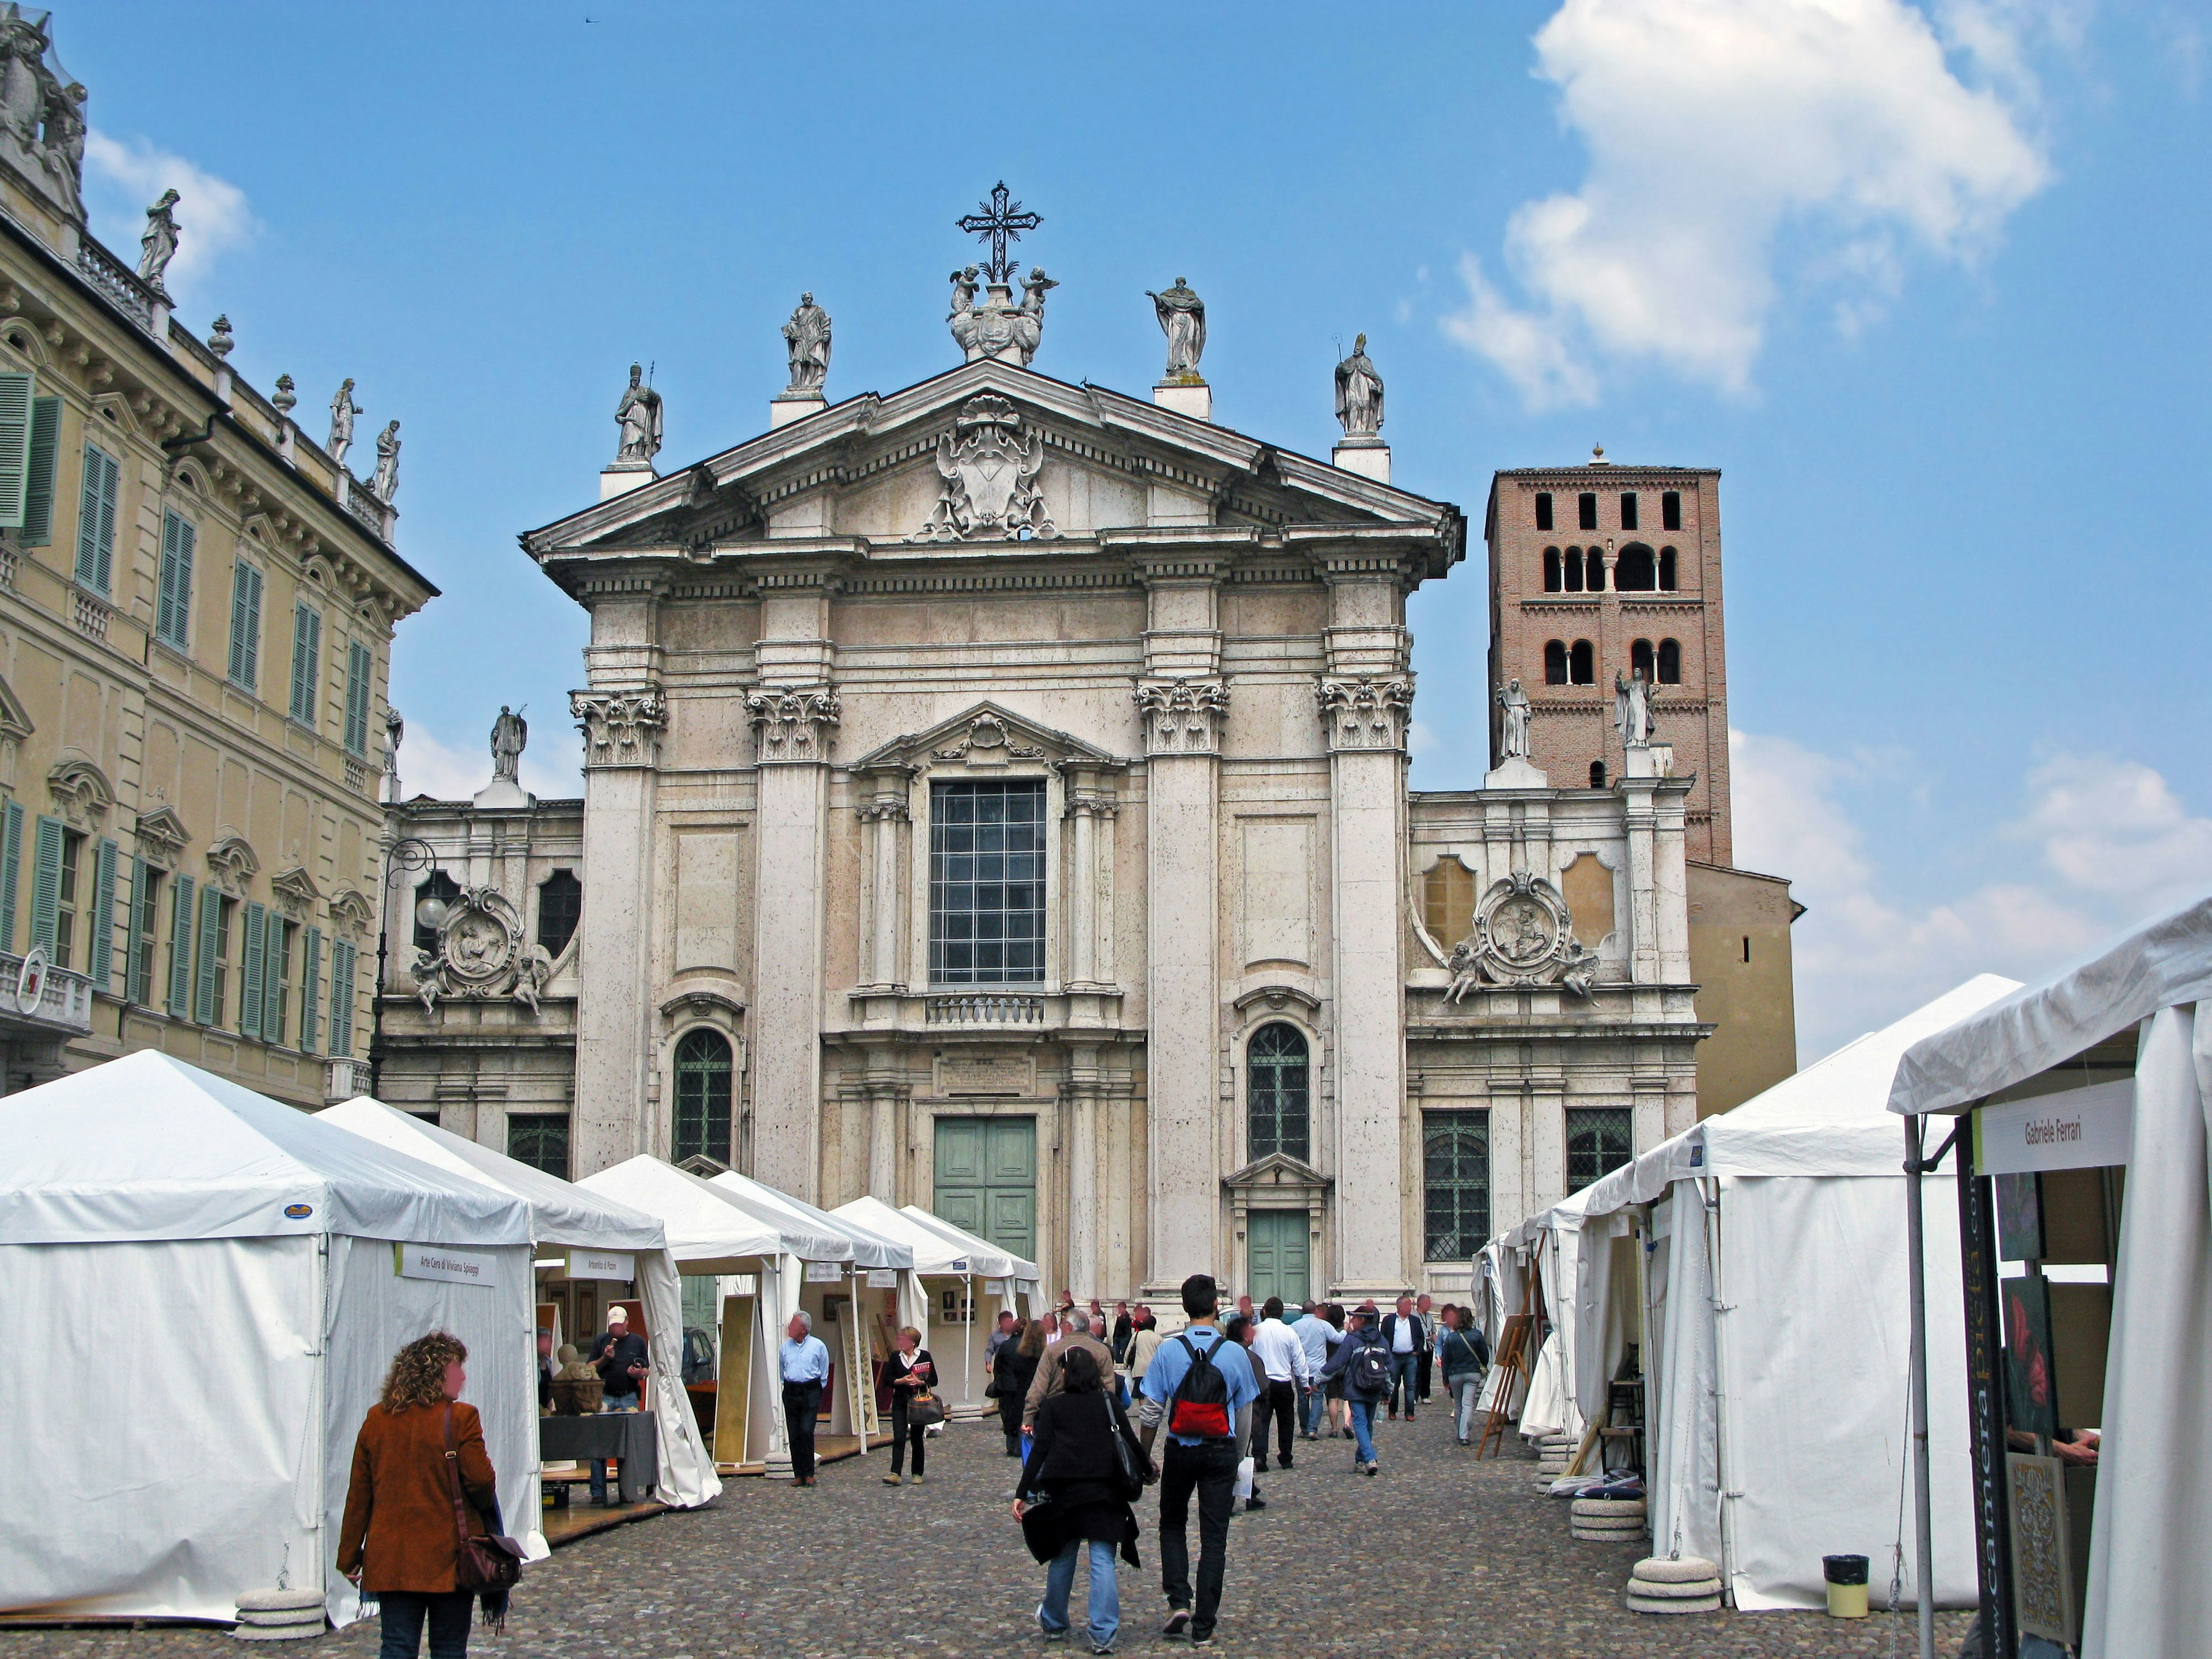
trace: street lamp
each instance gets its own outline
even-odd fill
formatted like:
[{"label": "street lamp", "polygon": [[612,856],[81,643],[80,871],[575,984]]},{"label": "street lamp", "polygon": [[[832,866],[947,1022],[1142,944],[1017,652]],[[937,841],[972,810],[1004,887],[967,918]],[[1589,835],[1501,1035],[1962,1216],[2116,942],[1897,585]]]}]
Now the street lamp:
[{"label": "street lamp", "polygon": [[[381,1066],[385,1053],[383,1016],[387,967],[390,902],[393,866],[410,872],[429,869],[435,874],[439,869],[434,848],[419,837],[409,836],[395,841],[386,851],[378,944],[376,981],[372,1000],[372,1032],[369,1050],[369,1095],[381,1100]],[[413,912],[418,925],[434,930],[441,927],[449,913],[448,904],[434,892],[419,900]]]}]

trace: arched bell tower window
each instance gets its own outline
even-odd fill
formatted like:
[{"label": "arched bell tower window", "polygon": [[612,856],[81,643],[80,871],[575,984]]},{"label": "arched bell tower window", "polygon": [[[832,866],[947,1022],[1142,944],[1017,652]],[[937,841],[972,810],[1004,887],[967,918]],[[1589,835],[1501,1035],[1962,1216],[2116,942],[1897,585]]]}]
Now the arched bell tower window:
[{"label": "arched bell tower window", "polygon": [[1595,684],[1595,654],[1591,641],[1580,640],[1574,642],[1569,653],[1570,684],[1589,685]]},{"label": "arched bell tower window", "polygon": [[1543,591],[1553,592],[1562,591],[1562,573],[1559,549],[1547,546],[1543,554]]},{"label": "arched bell tower window", "polygon": [[671,1161],[680,1165],[688,1158],[703,1154],[726,1166],[731,1164],[732,1053],[727,1039],[711,1029],[698,1026],[685,1034],[678,1043],[675,1060],[677,1087]]},{"label": "arched bell tower window", "polygon": [[1304,1163],[1310,1160],[1309,1046],[1304,1035],[1294,1027],[1278,1021],[1263,1026],[1251,1037],[1248,1049],[1249,1158],[1255,1160],[1279,1152]]},{"label": "arched bell tower window", "polygon": [[1681,683],[1681,650],[1678,641],[1668,639],[1661,641],[1657,647],[1656,683],[1662,684],[1678,684]]},{"label": "arched bell tower window", "polygon": [[1640,674],[1647,682],[1656,683],[1653,644],[1649,640],[1640,639],[1632,642],[1631,655],[1632,674]]},{"label": "arched bell tower window", "polygon": [[1569,683],[1569,665],[1567,649],[1565,641],[1554,640],[1547,642],[1544,648],[1545,683],[1548,684],[1562,685]]}]

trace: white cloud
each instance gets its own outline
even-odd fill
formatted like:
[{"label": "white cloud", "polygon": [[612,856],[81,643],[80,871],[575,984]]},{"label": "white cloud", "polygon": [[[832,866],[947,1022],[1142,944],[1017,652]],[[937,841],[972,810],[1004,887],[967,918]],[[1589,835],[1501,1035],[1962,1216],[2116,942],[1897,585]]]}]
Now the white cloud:
[{"label": "white cloud", "polygon": [[[1893,783],[1904,793],[1911,780],[1896,775],[1896,763],[1820,755],[1788,739],[1733,731],[1730,738],[1736,857],[1743,866],[1789,876],[1808,913],[1793,928],[1801,1063],[1893,1019],[1979,971],[2031,979],[2107,940],[2124,927],[2212,886],[2212,819],[2191,816],[2156,770],[2113,757],[2059,756],[2035,767],[2025,777],[2026,807],[2011,822],[1994,826],[1988,878],[1953,896],[1916,906],[1898,896],[1899,880],[1877,866],[1841,797],[1844,786]],[[2018,848],[2021,868],[2002,866],[2003,848]]]},{"label": "white cloud", "polygon": [[[409,722],[399,752],[399,768],[404,793],[409,799],[421,793],[440,800],[468,800],[489,782],[493,773],[485,721],[486,738],[475,743],[448,744],[418,722]],[[528,746],[520,762],[520,776],[523,787],[541,798],[573,799],[582,795],[580,737],[565,721],[532,723]]]},{"label": "white cloud", "polygon": [[1559,88],[1559,119],[1587,146],[1589,169],[1578,191],[1522,204],[1505,230],[1505,263],[1532,303],[1516,307],[1470,258],[1461,266],[1469,302],[1443,322],[1448,334],[1499,368],[1533,408],[1594,402],[1599,362],[1644,362],[1730,393],[1745,393],[1782,283],[1776,270],[1785,240],[1802,278],[1841,291],[1835,318],[1847,330],[1866,327],[1899,290],[1908,250],[1969,263],[1991,245],[2007,216],[2047,181],[2050,167],[2026,120],[2034,98],[2028,46],[2040,34],[2063,36],[2063,6],[2031,7],[2008,0],[1952,0],[1937,24],[1905,0],[1568,0],[1535,36],[1539,76]]},{"label": "white cloud", "polygon": [[180,302],[201,298],[216,260],[226,252],[249,244],[258,227],[242,189],[143,139],[118,139],[94,129],[87,135],[84,192],[94,235],[136,267],[147,209],[167,189],[176,189],[181,198],[173,212],[179,228],[178,250],[166,273],[164,284]]}]

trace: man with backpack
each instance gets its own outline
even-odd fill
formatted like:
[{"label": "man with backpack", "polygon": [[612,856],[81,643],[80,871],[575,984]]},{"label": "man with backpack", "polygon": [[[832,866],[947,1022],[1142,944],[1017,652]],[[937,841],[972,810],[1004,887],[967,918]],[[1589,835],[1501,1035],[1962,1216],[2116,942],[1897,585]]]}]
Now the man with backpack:
[{"label": "man with backpack", "polygon": [[[1164,1589],[1171,1611],[1161,1634],[1170,1640],[1188,1634],[1195,1646],[1212,1643],[1222,1589],[1241,1438],[1239,1418],[1258,1398],[1259,1387],[1243,1346],[1224,1343],[1216,1325],[1219,1294],[1212,1277],[1200,1273],[1184,1280],[1180,1295],[1188,1322],[1184,1331],[1161,1342],[1144,1375],[1139,1415],[1143,1445],[1148,1457],[1164,1422],[1169,1441],[1160,1466],[1159,1535]],[[1200,1547],[1194,1606],[1189,1567],[1188,1530],[1189,1504],[1194,1491],[1199,1503]]]},{"label": "man with backpack", "polygon": [[1372,1436],[1375,1409],[1389,1392],[1395,1369],[1370,1310],[1357,1310],[1351,1315],[1352,1328],[1324,1370],[1324,1380],[1342,1376],[1344,1395],[1349,1406],[1356,1439],[1354,1470],[1371,1477],[1379,1471]]}]

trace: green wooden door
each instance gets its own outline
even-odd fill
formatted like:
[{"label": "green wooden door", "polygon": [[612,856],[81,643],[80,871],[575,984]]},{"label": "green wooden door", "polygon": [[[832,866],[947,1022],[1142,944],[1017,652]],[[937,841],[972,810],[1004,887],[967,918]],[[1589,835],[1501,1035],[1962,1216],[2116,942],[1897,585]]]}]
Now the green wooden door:
[{"label": "green wooden door", "polygon": [[1269,1297],[1279,1297],[1287,1308],[1304,1302],[1310,1294],[1310,1243],[1308,1214],[1304,1211],[1254,1210],[1248,1214],[1247,1242],[1249,1267],[1249,1293],[1256,1303],[1264,1303]]},{"label": "green wooden door", "polygon": [[1036,1125],[1034,1118],[939,1118],[935,1125],[935,1214],[1025,1259],[1036,1260]]}]

